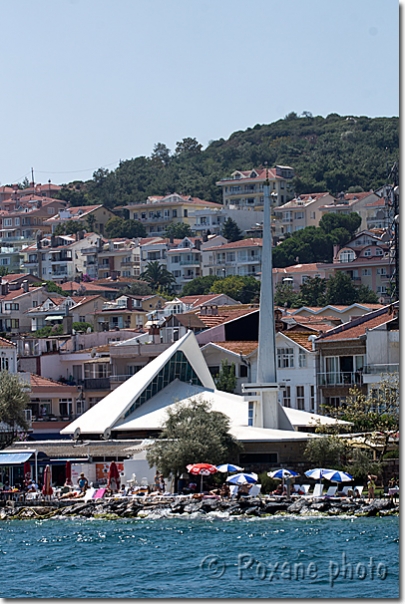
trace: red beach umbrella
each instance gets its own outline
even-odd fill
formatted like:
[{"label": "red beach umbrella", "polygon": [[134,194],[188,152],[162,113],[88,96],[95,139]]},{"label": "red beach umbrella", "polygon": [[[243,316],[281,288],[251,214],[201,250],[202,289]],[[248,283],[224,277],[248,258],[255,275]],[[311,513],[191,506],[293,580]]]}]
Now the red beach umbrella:
[{"label": "red beach umbrella", "polygon": [[43,483],[42,494],[45,496],[49,496],[53,494],[53,490],[51,484],[51,470],[49,465],[46,465],[44,472],[44,479]]},{"label": "red beach umbrella", "polygon": [[70,461],[66,461],[65,471],[66,477],[66,483],[71,484],[72,482],[72,476],[71,463]]},{"label": "red beach umbrella", "polygon": [[203,476],[207,476],[215,473],[218,471],[217,467],[211,464],[207,463],[200,463],[196,464],[189,464],[187,467],[187,471],[191,474],[196,475],[200,475],[201,477],[200,491],[202,492],[203,482]]},{"label": "red beach umbrella", "polygon": [[113,461],[110,465],[108,475],[108,483],[107,485],[110,490],[114,492],[118,492],[120,485],[120,476],[118,468],[115,462]]},{"label": "red beach umbrella", "polygon": [[27,484],[31,478],[31,465],[29,461],[26,461],[24,464],[23,470],[24,474],[24,479]]}]

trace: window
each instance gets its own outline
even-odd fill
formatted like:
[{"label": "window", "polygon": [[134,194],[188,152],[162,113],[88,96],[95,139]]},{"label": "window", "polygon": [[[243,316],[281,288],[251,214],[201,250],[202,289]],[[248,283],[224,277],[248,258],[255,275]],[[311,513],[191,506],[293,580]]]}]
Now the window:
[{"label": "window", "polygon": [[184,209],[184,217],[188,217],[188,210],[186,209]]},{"label": "window", "polygon": [[303,219],[304,217],[304,212],[300,211],[301,212],[295,212],[295,219],[298,220]]},{"label": "window", "polygon": [[371,255],[371,249],[369,248],[364,251],[364,256],[367,257],[371,257],[372,253]]},{"label": "window", "polygon": [[5,310],[19,310],[19,303],[5,303]]},{"label": "window", "polygon": [[283,406],[286,407],[290,408],[291,406],[291,387],[287,385],[283,391]]},{"label": "window", "polygon": [[299,367],[303,368],[307,366],[307,356],[305,351],[300,350],[299,353]]},{"label": "window", "polygon": [[175,255],[177,256],[172,256],[171,262],[174,263],[180,263],[181,257],[180,259],[180,255]]},{"label": "window", "polygon": [[355,252],[352,250],[345,250],[341,252],[339,256],[339,261],[342,262],[350,262],[354,260],[355,258]]},{"label": "window", "polygon": [[173,209],[172,212],[172,216],[173,218],[177,218],[177,209]]},{"label": "window", "polygon": [[325,397],[325,402],[327,406],[332,406],[336,408],[338,408],[340,405],[340,397]]},{"label": "window", "polygon": [[310,218],[313,219],[317,218],[316,217],[316,213],[315,212],[311,212],[310,214]]},{"label": "window", "polygon": [[249,401],[248,406],[248,426],[253,426],[254,416],[254,403],[253,401]]},{"label": "window", "polygon": [[297,386],[296,389],[296,395],[297,409],[302,410],[304,410],[305,406],[304,390],[304,386]]},{"label": "window", "polygon": [[8,357],[2,357],[1,360],[1,369],[7,371],[8,371],[9,367],[9,361]]},{"label": "window", "polygon": [[370,268],[364,268],[366,269],[362,269],[362,276],[371,276],[372,273]]},{"label": "window", "polygon": [[15,226],[20,226],[20,218],[18,217],[16,218],[15,218],[14,222]]},{"label": "window", "polygon": [[86,322],[86,320],[85,316],[79,316],[79,322]]},{"label": "window", "polygon": [[309,276],[305,275],[304,274],[301,278],[301,280],[302,284],[306,283],[310,278]]},{"label": "window", "polygon": [[220,369],[219,366],[212,366],[208,368],[212,376],[215,377],[219,374]]},{"label": "window", "polygon": [[10,218],[4,218],[3,221],[3,226],[6,227],[12,226],[12,219]]},{"label": "window", "polygon": [[311,385],[310,388],[310,409],[312,412],[315,411],[315,389],[314,385]]},{"label": "window", "polygon": [[19,327],[19,319],[6,319],[5,323],[6,325],[6,329],[18,329]]},{"label": "window", "polygon": [[386,268],[384,267],[380,268],[377,268],[377,275],[386,276],[387,272],[386,274]]},{"label": "window", "polygon": [[294,353],[293,348],[277,348],[277,356],[278,368],[294,368]]},{"label": "window", "polygon": [[248,377],[248,367],[245,365],[240,365],[239,368],[239,377],[242,378]]},{"label": "window", "polygon": [[380,293],[385,294],[387,290],[386,291],[386,286],[377,286],[377,293]]},{"label": "window", "polygon": [[72,413],[72,401],[69,399],[60,399],[59,404],[59,412],[61,416],[70,416]]},{"label": "window", "polygon": [[384,253],[382,249],[378,247],[377,247],[375,251],[375,255],[380,257],[384,255]]}]

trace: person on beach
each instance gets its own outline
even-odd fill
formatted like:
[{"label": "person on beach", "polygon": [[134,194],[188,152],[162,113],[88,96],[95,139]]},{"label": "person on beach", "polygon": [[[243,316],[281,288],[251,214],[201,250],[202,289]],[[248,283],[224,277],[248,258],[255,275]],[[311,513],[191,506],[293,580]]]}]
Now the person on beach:
[{"label": "person on beach", "polygon": [[375,481],[377,477],[373,475],[368,475],[368,480],[367,484],[368,490],[368,496],[369,500],[374,500],[375,496]]},{"label": "person on beach", "polygon": [[154,477],[154,481],[155,489],[156,491],[160,491],[160,475],[158,471],[157,470]]},{"label": "person on beach", "polygon": [[84,472],[81,472],[78,481],[78,485],[82,493],[85,493],[89,486],[88,479],[85,477]]},{"label": "person on beach", "polygon": [[166,487],[163,474],[161,473],[159,476],[159,491],[162,493],[164,493],[166,489]]}]

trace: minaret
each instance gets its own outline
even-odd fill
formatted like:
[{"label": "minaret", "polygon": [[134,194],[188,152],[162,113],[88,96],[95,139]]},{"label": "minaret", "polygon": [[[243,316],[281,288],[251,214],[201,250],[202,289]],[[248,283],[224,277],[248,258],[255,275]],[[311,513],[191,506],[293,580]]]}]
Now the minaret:
[{"label": "minaret", "polygon": [[294,430],[278,400],[278,394],[279,390],[277,380],[275,334],[274,304],[272,266],[272,242],[271,225],[270,186],[267,172],[264,188],[264,211],[262,257],[262,272],[259,319],[259,334],[256,383],[241,385],[247,401],[254,402],[254,414],[253,425],[258,427],[267,428]]}]

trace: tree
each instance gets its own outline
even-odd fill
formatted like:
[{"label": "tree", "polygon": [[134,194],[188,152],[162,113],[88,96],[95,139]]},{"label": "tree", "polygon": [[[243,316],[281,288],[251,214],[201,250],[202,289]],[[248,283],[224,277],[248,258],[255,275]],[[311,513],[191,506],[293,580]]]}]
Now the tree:
[{"label": "tree", "polygon": [[202,277],[198,277],[194,279],[188,283],[184,285],[181,296],[198,295],[204,295],[209,293],[212,291],[212,287],[215,282],[219,280],[219,278],[213,275],[209,275]]},{"label": "tree", "polygon": [[117,297],[124,295],[145,295],[154,294],[153,290],[147,282],[141,280],[132,282],[130,286],[125,288],[120,291]]},{"label": "tree", "polygon": [[124,237],[130,239],[138,237],[146,237],[147,233],[144,225],[140,221],[129,219],[125,219],[118,217],[112,217],[106,224],[105,228],[106,234],[108,238],[113,238]]},{"label": "tree", "polygon": [[[8,446],[17,436],[19,431],[28,429],[28,424],[25,415],[25,411],[28,405],[30,399],[27,390],[29,389],[25,383],[21,382],[18,375],[9,373],[8,371],[0,371],[0,422],[5,425],[2,429],[1,440],[2,446]],[[7,438],[3,436],[8,433],[10,442],[7,442]]]},{"label": "tree", "polygon": [[342,228],[349,232],[350,239],[353,236],[360,226],[362,220],[360,215],[356,212],[352,212],[348,214],[332,213],[325,213],[319,222],[319,228],[325,232],[332,234],[335,229]]},{"label": "tree", "polygon": [[215,382],[217,389],[225,392],[234,393],[237,383],[235,372],[235,364],[233,363],[229,364],[227,359],[221,361],[221,368],[219,372],[215,377]]},{"label": "tree", "polygon": [[187,137],[176,143],[175,153],[177,156],[184,155],[199,155],[202,149],[202,145],[195,138]]},{"label": "tree", "polygon": [[8,274],[9,274],[9,269],[5,266],[0,266],[0,276],[4,276]]},{"label": "tree", "polygon": [[246,304],[253,302],[258,302],[260,294],[260,282],[253,277],[249,276],[245,277],[233,275],[218,280],[214,282],[211,289],[213,293],[222,293],[227,295],[236,300]]},{"label": "tree", "polygon": [[383,457],[387,450],[389,443],[389,439],[399,431],[399,373],[386,374],[369,394],[364,394],[356,387],[351,389],[345,403],[337,408],[324,405],[324,410],[328,415],[351,423],[345,427],[345,432],[362,433],[361,444],[376,452],[379,459]]},{"label": "tree", "polygon": [[367,303],[371,304],[378,303],[379,298],[377,294],[368,286],[363,284],[361,284],[357,289],[357,302],[362,303]]},{"label": "tree", "polygon": [[239,228],[236,222],[232,218],[228,217],[226,221],[224,222],[222,230],[222,236],[226,238],[230,242],[241,240],[243,237],[242,231]]},{"label": "tree", "polygon": [[188,464],[204,462],[216,465],[235,458],[241,445],[229,434],[230,422],[228,417],[221,412],[212,411],[210,404],[203,400],[190,400],[186,403],[177,403],[173,409],[169,408],[166,421],[164,422],[160,436],[147,451],[147,460],[150,466],[154,465],[167,477],[172,474],[176,479],[185,471]]},{"label": "tree", "polygon": [[314,277],[306,280],[300,287],[300,296],[303,305],[310,306],[324,306],[326,303],[326,286],[327,280],[319,277]]},{"label": "tree", "polygon": [[315,467],[319,467],[339,469],[343,468],[347,461],[348,448],[344,440],[335,435],[326,435],[320,438],[314,438],[309,440],[304,451],[304,455]]},{"label": "tree", "polygon": [[84,224],[80,221],[69,220],[62,222],[57,225],[54,230],[54,235],[58,236],[59,235],[70,235],[75,234],[84,229]]},{"label": "tree", "polygon": [[88,232],[94,232],[94,227],[96,222],[96,218],[93,214],[89,214],[86,219],[86,224]]},{"label": "tree", "polygon": [[152,161],[159,165],[165,166],[169,165],[170,161],[170,150],[165,144],[161,143],[154,144],[153,152],[151,156]]},{"label": "tree", "polygon": [[276,286],[274,294],[274,305],[290,308],[291,307],[296,308],[302,306],[301,302],[300,295],[295,292],[291,284],[279,282]]},{"label": "tree", "polygon": [[172,287],[176,280],[173,274],[157,261],[152,261],[147,264],[146,270],[140,275],[140,278],[150,284],[150,285],[153,290],[157,290],[159,288],[170,291]]},{"label": "tree", "polygon": [[191,228],[189,224],[180,222],[178,223],[172,223],[167,226],[165,233],[165,237],[169,238],[178,239],[182,239],[186,237],[192,236]]},{"label": "tree", "polygon": [[326,304],[330,304],[349,305],[355,303],[357,300],[357,289],[353,283],[349,275],[343,272],[339,271],[333,276],[329,277],[326,284]]}]

